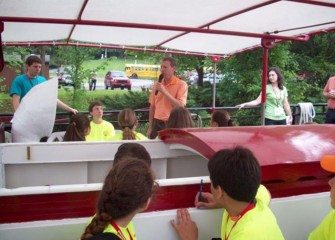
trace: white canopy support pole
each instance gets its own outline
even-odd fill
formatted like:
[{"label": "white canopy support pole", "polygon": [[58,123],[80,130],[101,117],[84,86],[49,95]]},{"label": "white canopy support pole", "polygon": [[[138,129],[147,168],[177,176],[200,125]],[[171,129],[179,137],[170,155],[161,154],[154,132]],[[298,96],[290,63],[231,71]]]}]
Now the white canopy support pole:
[{"label": "white canopy support pole", "polygon": [[217,64],[221,59],[221,57],[215,56],[211,56],[211,58],[214,64],[214,72],[213,87],[213,91],[212,108],[212,112],[214,112],[216,107],[215,105],[217,104],[215,104],[216,98],[216,78]]},{"label": "white canopy support pole", "polygon": [[213,89],[213,94],[212,105],[212,109],[214,110],[216,106],[215,107],[216,103],[215,105],[216,95],[216,74],[217,68],[216,70],[217,65],[215,61],[214,64],[214,72],[213,87],[212,85]]}]

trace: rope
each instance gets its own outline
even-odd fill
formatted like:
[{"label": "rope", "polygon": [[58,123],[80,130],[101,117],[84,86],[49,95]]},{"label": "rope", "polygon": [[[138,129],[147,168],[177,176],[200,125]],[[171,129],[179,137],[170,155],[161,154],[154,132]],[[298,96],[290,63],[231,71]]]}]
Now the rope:
[{"label": "rope", "polygon": [[298,104],[300,108],[300,118],[299,125],[301,125],[309,122],[313,122],[313,118],[315,117],[315,110],[313,104],[309,102],[305,103],[298,103]]}]

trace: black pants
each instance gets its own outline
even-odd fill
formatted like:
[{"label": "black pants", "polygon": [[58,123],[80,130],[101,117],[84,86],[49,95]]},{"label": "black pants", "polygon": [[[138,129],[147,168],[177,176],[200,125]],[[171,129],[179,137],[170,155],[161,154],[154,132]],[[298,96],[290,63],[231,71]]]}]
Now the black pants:
[{"label": "black pants", "polygon": [[92,79],[91,81],[90,88],[89,86],[90,90],[93,90],[93,92],[96,88],[96,79]]},{"label": "black pants", "polygon": [[326,113],[326,118],[325,123],[328,124],[335,124],[335,109],[328,109]]},{"label": "black pants", "polygon": [[152,130],[150,138],[153,139],[155,139],[156,138],[158,134],[157,132],[161,130],[165,129],[166,125],[165,122],[157,119],[153,119],[153,123]]},{"label": "black pants", "polygon": [[265,119],[265,125],[287,125],[286,119],[280,120],[274,120],[266,118]]}]

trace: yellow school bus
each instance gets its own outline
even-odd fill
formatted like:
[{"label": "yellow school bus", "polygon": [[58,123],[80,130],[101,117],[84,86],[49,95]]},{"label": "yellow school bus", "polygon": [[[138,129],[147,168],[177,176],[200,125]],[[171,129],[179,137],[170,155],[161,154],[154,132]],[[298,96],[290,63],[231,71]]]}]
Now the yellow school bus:
[{"label": "yellow school bus", "polygon": [[125,69],[126,75],[130,78],[137,79],[135,78],[148,79],[158,79],[158,78],[160,74],[160,65],[156,65],[140,64],[125,64]]}]

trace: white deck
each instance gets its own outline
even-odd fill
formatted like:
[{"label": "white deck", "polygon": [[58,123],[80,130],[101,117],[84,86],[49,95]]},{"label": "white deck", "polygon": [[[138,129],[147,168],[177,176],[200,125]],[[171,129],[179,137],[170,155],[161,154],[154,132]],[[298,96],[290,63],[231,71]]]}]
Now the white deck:
[{"label": "white deck", "polygon": [[[1,173],[0,188],[14,188],[32,186],[40,186],[101,183],[111,167],[113,159],[118,147],[126,141],[116,141],[114,142],[66,142],[44,143],[16,143],[0,144],[0,169]],[[151,140],[149,141],[137,141],[147,149],[152,159],[152,167],[158,179],[200,176],[208,175],[207,164],[208,160],[196,153],[190,149],[176,149],[176,146],[165,144],[159,140]]]}]

